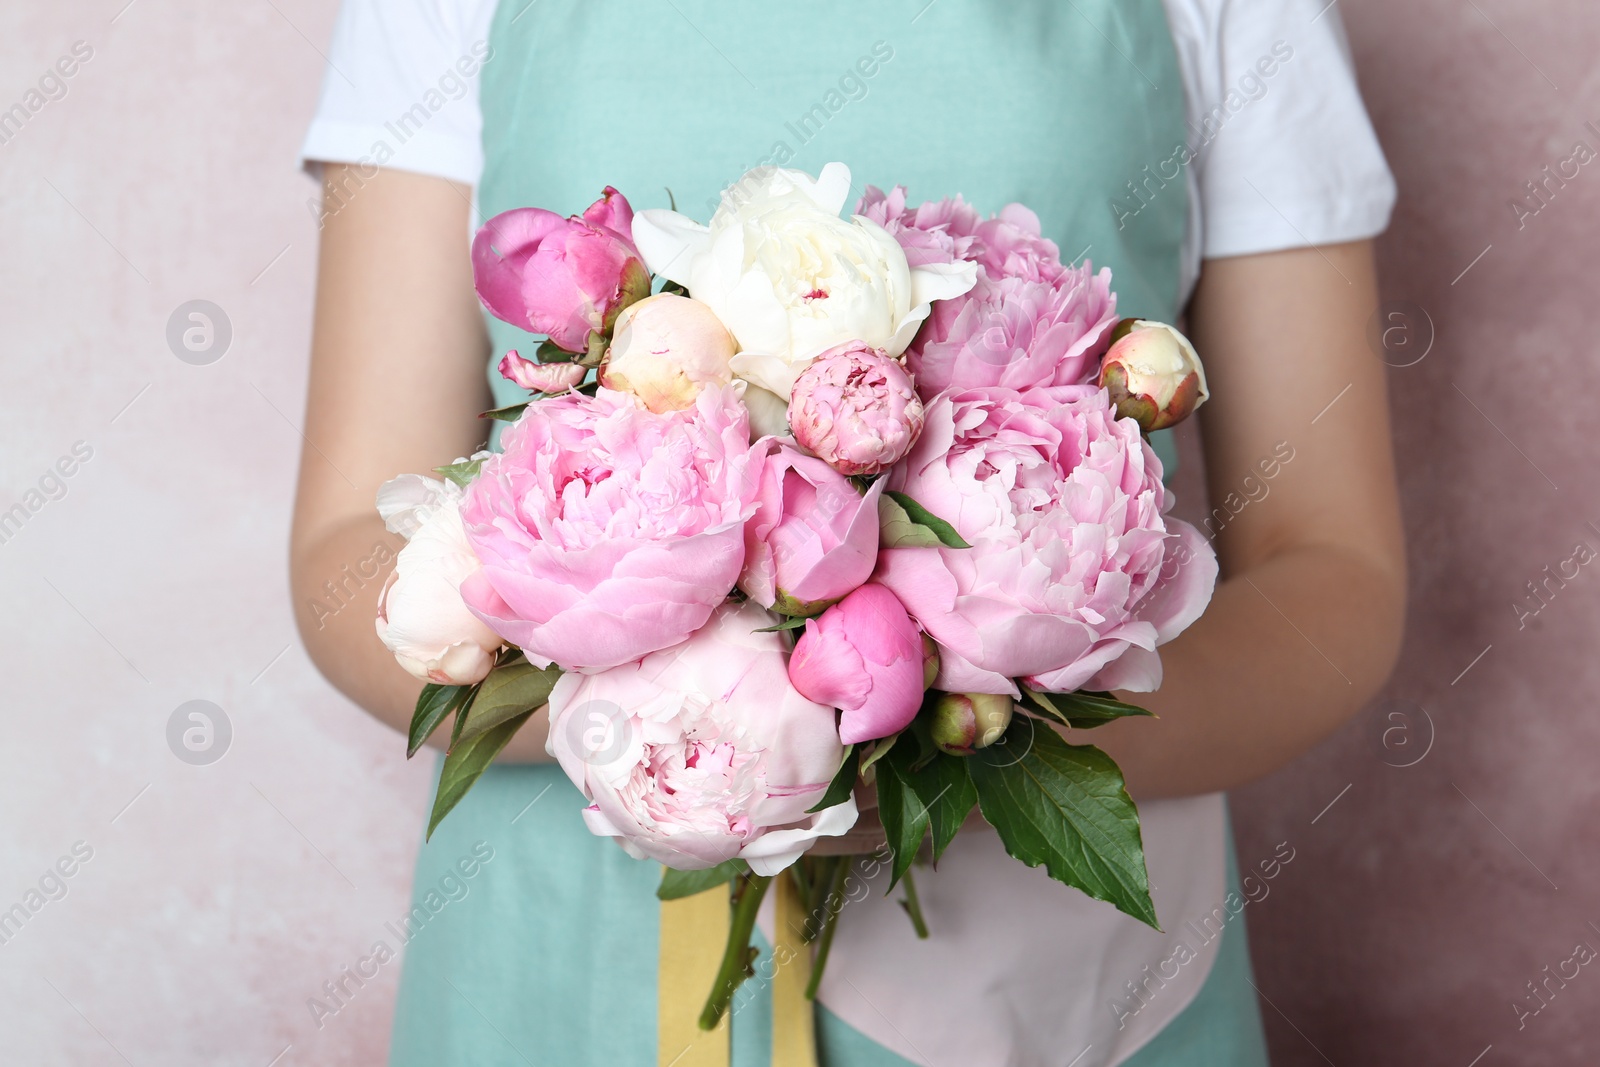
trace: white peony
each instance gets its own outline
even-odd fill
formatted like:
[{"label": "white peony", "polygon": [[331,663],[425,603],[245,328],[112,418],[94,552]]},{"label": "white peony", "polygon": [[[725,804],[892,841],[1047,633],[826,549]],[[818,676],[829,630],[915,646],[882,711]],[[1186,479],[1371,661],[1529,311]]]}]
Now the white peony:
[{"label": "white peony", "polygon": [[694,298],[710,306],[735,337],[740,347],[731,364],[734,374],[787,400],[796,377],[824,350],[853,340],[897,355],[905,351],[934,301],[962,295],[976,283],[976,266],[968,261],[911,268],[900,245],[882,226],[862,216],[840,218],[851,184],[849,168],[838,162],[828,164],[815,179],[801,171],[769,167],[753,169],[726,190],[708,228],[674,211],[653,208],[634,215],[633,238],[650,270],[686,287]]},{"label": "white peony", "polygon": [[395,566],[380,596],[376,626],[378,636],[406,671],[421,680],[448,685],[467,685],[481,680],[489,673],[503,640],[468,610],[458,591],[462,581],[481,567],[467,540],[460,513],[461,489],[454,484],[416,475],[402,475],[382,485],[376,503],[388,529],[410,539],[398,554]]}]

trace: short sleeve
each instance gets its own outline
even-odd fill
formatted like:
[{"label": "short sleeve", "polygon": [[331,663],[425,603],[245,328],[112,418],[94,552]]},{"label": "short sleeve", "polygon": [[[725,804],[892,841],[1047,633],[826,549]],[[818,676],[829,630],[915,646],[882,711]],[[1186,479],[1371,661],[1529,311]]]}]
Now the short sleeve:
[{"label": "short sleeve", "polygon": [[479,79],[483,66],[494,58],[487,36],[496,0],[342,0],[329,48],[319,104],[301,149],[301,163],[313,171],[322,161],[374,164],[476,184],[483,167]]},{"label": "short sleeve", "polygon": [[1185,81],[1190,148],[1197,154],[1191,165],[1199,225],[1195,253],[1208,259],[1369,238],[1385,230],[1395,201],[1395,184],[1361,98],[1337,7],[1326,0],[1167,0],[1168,13]]}]

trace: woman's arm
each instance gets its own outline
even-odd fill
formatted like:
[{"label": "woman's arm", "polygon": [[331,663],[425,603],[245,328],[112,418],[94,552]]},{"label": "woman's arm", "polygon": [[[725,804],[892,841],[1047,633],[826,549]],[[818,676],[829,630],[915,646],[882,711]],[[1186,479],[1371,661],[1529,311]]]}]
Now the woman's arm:
[{"label": "woman's arm", "polygon": [[1238,514],[1212,526],[1223,575],[1209,609],[1186,633],[1160,649],[1166,679],[1156,694],[1122,694],[1161,718],[1124,720],[1071,739],[1101,746],[1119,761],[1136,796],[1183,795],[1234,788],[1277,769],[1324,738],[1362,708],[1387,678],[1398,655],[1404,614],[1405,560],[1389,436],[1383,365],[1366,346],[1365,327],[1377,303],[1370,243],[1360,243],[1212,260],[1206,264],[1190,308],[1191,335],[1206,364],[1211,399],[1200,413],[1211,506],[1220,508],[1232,493]]},{"label": "woman's arm", "polygon": [[[334,685],[381,721],[405,732],[422,683],[403,671],[375,634],[376,601],[401,541],[386,531],[374,508],[380,484],[401,472],[425,473],[481,447],[487,431],[477,415],[491,404],[484,372],[488,343],[473,289],[469,255],[470,189],[441,179],[385,169],[365,179],[357,167],[329,164],[324,175],[325,203],[342,205],[326,217],[321,243],[306,422],[291,542],[291,586],[300,633],[315,664]],[[534,719],[517,735],[502,759],[545,760],[543,723]],[[377,557],[388,561],[373,576]]]}]

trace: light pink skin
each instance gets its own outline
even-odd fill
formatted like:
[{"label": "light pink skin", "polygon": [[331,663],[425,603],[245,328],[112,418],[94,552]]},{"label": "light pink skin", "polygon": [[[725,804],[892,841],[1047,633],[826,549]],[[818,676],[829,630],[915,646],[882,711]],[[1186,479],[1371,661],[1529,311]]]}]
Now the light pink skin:
[{"label": "light pink skin", "polygon": [[693,409],[662,414],[650,413],[630,396],[601,388],[593,398],[574,392],[533,403],[502,437],[504,452],[489,456],[464,496],[462,514],[469,542],[484,567],[462,584],[462,597],[477,616],[543,667],[553,662],[568,670],[595,670],[624,663],[678,642],[700,627],[733,588],[744,561],[743,525],[755,509],[761,457],[749,445],[747,420],[736,387],[704,390]]},{"label": "light pink skin", "polygon": [[569,391],[583,381],[586,373],[585,368],[575,363],[554,363],[542,364],[522,358],[516,350],[509,350],[503,357],[498,366],[498,371],[503,377],[524,389],[549,394]]},{"label": "light pink skin", "polygon": [[676,869],[704,869],[736,857],[745,859],[758,875],[774,875],[791,864],[819,837],[843,834],[858,816],[853,799],[812,815],[805,811],[821,798],[844,756],[832,707],[806,699],[789,683],[783,635],[755,632],[777,620],[751,602],[720,606],[706,625],[682,644],[597,674],[564,674],[551,693],[548,750],[591,803],[582,814],[592,833],[616,837],[631,856],[654,859]]},{"label": "light pink skin", "polygon": [[1013,678],[1050,692],[1087,688],[1147,691],[1159,686],[1161,671],[1156,646],[1171,639],[1197,618],[1209,601],[1218,571],[1214,552],[1193,526],[1163,515],[1170,502],[1161,482],[1160,463],[1131,420],[1114,418],[1105,391],[1091,385],[1027,390],[977,389],[942,395],[930,403],[924,435],[908,459],[891,474],[891,488],[901,490],[955,527],[972,548],[895,548],[882,550],[874,579],[891,589],[941,649],[937,687],[948,692],[1018,694]]},{"label": "light pink skin", "polygon": [[632,209],[620,192],[607,186],[602,197],[577,217],[565,218],[540,208],[519,208],[495,216],[476,235],[471,250],[476,290],[486,308],[497,317],[530,332],[547,335],[556,345],[570,352],[586,352],[591,331],[607,331],[623,307],[649,294],[650,277],[631,238]]},{"label": "light pink skin", "polygon": [[844,474],[871,476],[888,468],[908,453],[923,428],[923,405],[909,375],[898,360],[859,342],[851,342],[825,351],[796,379],[788,411],[789,424],[797,442]]},{"label": "light pink skin", "polygon": [[985,220],[959,198],[906,207],[904,186],[885,194],[871,187],[856,209],[893,233],[911,261],[947,262],[956,257],[976,262],[981,268],[977,285],[967,294],[935,303],[926,323],[906,355],[921,395],[927,399],[944,390],[994,386],[1022,389],[1036,386],[1085,384],[1094,378],[1117,316],[1108,269],[1094,274],[1090,263],[1074,269],[1061,264],[1058,247],[1042,235],[1038,216],[1021,204],[1009,204],[996,216]]},{"label": "light pink skin", "polygon": [[857,589],[817,618],[808,622],[789,659],[789,679],[798,691],[814,701],[841,709],[839,739],[847,744],[885,737],[907,727],[919,711],[924,693],[924,652],[920,631],[894,594],[880,585],[869,583]]},{"label": "light pink skin", "polygon": [[759,471],[757,510],[744,527],[745,565],[738,584],[756,603],[792,615],[813,615],[866,582],[873,569],[879,544],[878,499],[884,489],[880,479],[863,494],[848,479],[817,458],[804,454],[786,441],[767,439],[755,447],[765,457]]}]

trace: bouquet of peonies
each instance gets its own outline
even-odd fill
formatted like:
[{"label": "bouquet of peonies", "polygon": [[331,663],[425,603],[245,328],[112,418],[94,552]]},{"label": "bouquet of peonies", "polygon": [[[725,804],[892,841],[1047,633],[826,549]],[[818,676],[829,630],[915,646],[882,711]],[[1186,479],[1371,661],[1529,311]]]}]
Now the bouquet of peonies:
[{"label": "bouquet of peonies", "polygon": [[492,218],[472,245],[477,291],[493,315],[546,338],[532,360],[508,351],[498,370],[536,397],[486,414],[507,423],[499,450],[385,484],[377,504],[389,528],[409,538],[380,602],[377,633],[407,670],[426,681],[410,730],[409,753],[454,718],[429,833],[535,711],[549,704],[549,751],[588,800],[589,829],[666,866],[663,899],[730,883],[739,899],[726,967],[701,1022],[714,1026],[744,970],[754,908],[773,876],[794,876],[820,942],[813,991],[836,915],[843,859],[804,855],[820,837],[843,835],[874,796],[890,853],[891,886],[902,881],[918,929],[911,866],[922,850],[935,862],[976,807],[1014,857],[1154,925],[1136,810],[1113,761],[1063,737],[1142,710],[1114,699],[1109,690],[1152,691],[1162,679],[1157,648],[1198,618],[1212,594],[1217,562],[1193,527],[1170,518],[1160,465],[1143,434],[1179,421],[1207,397],[1202,368],[1187,339],[1165,324],[1117,317],[1109,270],[1065,266],[1032,212],[1017,203],[986,219],[959,197],[908,207],[904,189],[867,191],[850,219],[839,217],[851,184],[847,167],[834,162],[816,178],[790,169],[754,169],[728,188],[708,226],[666,209],[638,213],[612,188],[578,218],[525,207]]}]

